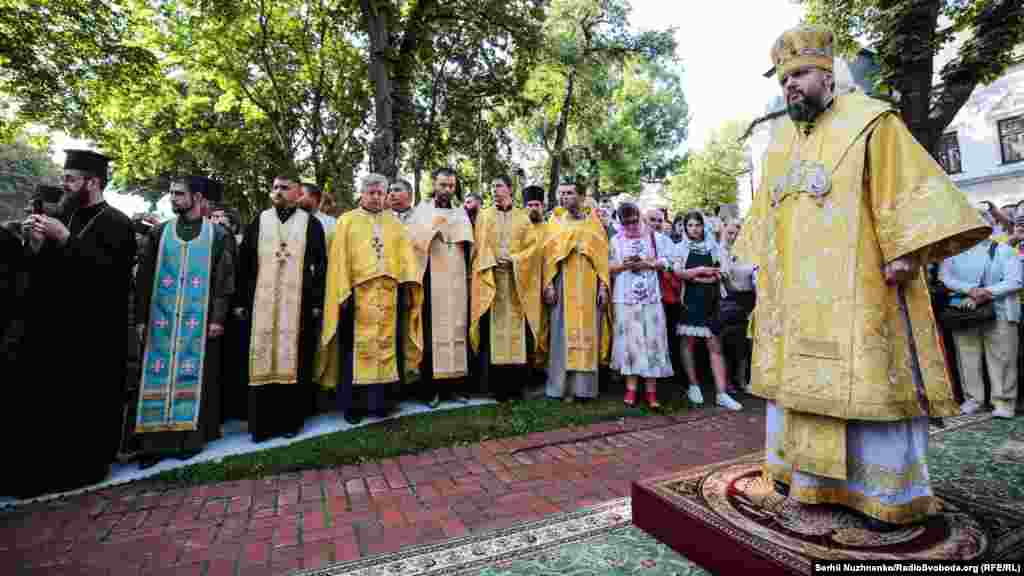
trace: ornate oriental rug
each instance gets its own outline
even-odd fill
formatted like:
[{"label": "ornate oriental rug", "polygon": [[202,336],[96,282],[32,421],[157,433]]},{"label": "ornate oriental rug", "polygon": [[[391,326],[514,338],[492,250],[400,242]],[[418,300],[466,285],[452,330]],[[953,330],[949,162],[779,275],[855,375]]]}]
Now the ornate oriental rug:
[{"label": "ornate oriental rug", "polygon": [[642,573],[646,576],[669,576],[708,575],[706,571],[679,555],[670,548],[631,524],[630,500],[626,498],[498,531],[455,539],[438,544],[413,547],[394,553],[352,561],[314,570],[299,572],[293,576],[424,576],[446,575],[507,576],[623,574]]},{"label": "ornate oriental rug", "polygon": [[962,560],[989,562],[1024,559],[1024,433],[1024,418],[997,421],[985,415],[947,419],[947,427],[932,430],[929,452],[929,472],[942,509],[922,525],[887,533],[871,532],[859,516],[831,506],[797,506],[787,499],[768,512],[751,501],[764,457],[760,452],[729,461],[685,470],[673,474],[633,483],[634,523],[691,560],[716,573],[811,574],[815,560]]}]

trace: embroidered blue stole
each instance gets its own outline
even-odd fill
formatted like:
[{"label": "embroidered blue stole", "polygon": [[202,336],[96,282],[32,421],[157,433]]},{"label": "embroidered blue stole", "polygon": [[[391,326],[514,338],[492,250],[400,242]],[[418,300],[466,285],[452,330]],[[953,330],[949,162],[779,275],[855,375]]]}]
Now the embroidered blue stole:
[{"label": "embroidered blue stole", "polygon": [[207,317],[209,309],[214,229],[209,221],[204,220],[199,236],[188,242],[183,241],[177,234],[177,218],[166,223],[161,236],[150,307],[136,427],[136,432],[197,431],[202,393],[202,380],[207,334]]}]

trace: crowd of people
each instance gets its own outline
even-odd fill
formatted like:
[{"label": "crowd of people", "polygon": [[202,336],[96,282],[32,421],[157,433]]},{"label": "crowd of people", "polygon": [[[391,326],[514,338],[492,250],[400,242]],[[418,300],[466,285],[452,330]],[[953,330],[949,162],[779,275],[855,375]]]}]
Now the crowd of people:
[{"label": "crowd of people", "polygon": [[[609,378],[626,380],[625,404],[635,405],[641,379],[649,407],[659,408],[656,383],[687,375],[689,401],[703,404],[694,346],[707,342],[718,405],[737,411],[743,407],[730,394],[745,386],[750,356],[745,323],[753,304],[752,267],[739,266],[728,252],[740,224],[688,212],[674,231],[664,209],[641,210],[634,202],[596,205],[571,178],[558,186],[558,208],[548,210],[544,189],[529,185],[517,194],[508,176],[495,177],[488,207],[477,194],[457,199],[458,175],[449,168],[434,172],[432,195],[415,206],[410,182],[371,174],[359,181],[358,207],[334,216],[326,214],[321,189],[288,172],[274,178],[269,194],[272,205],[244,226],[237,210],[224,204],[222,184],[210,178],[189,174],[172,179],[168,190],[174,218],[128,217],[102,200],[109,160],[97,152],[68,150],[63,188],[39,187],[27,219],[4,229],[5,268],[4,373],[20,373],[41,385],[20,388],[19,406],[48,406],[51,431],[21,445],[19,457],[26,470],[0,492],[22,496],[65,490],[104,479],[113,460],[131,454],[145,468],[167,457],[189,459],[220,434],[224,421],[245,420],[253,442],[299,435],[308,416],[337,409],[350,423],[387,415],[406,397],[435,407],[442,401],[489,395],[501,401],[541,394],[568,402],[595,398]],[[722,340],[731,329],[734,375],[728,382]],[[130,326],[127,348],[107,333],[114,326]]]},{"label": "crowd of people", "polygon": [[[25,497],[101,481],[120,446],[133,442],[144,466],[169,455],[188,459],[218,434],[226,418],[245,419],[254,441],[298,434],[311,413],[337,409],[351,422],[389,414],[399,399],[412,396],[429,405],[483,394],[510,400],[535,386],[550,398],[573,402],[597,397],[605,370],[625,380],[624,404],[638,405],[642,382],[645,404],[658,409],[658,382],[686,382],[689,402],[704,403],[696,352],[706,348],[718,407],[742,410],[733,390],[741,387],[766,400],[765,472],[743,490],[753,506],[774,514],[784,502],[841,505],[865,517],[872,529],[887,531],[922,521],[935,510],[926,463],[929,419],[979,412],[991,401],[993,417],[1013,418],[1018,410],[1024,206],[975,208],[910,133],[891,104],[836,86],[831,31],[804,25],[781,34],[770,54],[788,108],[763,161],[761,182],[745,221],[695,211],[674,215],[625,201],[614,207],[587,199],[585,186],[567,179],[557,186],[558,207],[548,212],[543,188],[528,185],[517,194],[507,176],[493,178],[490,206],[475,194],[457,198],[458,175],[446,167],[433,172],[431,196],[414,206],[410,183],[370,173],[358,184],[358,207],[333,217],[325,215],[320,190],[288,172],[278,175],[269,192],[272,205],[243,227],[236,212],[222,206],[222,185],[198,174],[176,178],[169,189],[176,218],[163,222],[133,221],[102,201],[108,159],[93,152],[69,151],[62,191],[39,202],[4,247],[6,276],[17,278],[9,302],[3,374],[19,374],[11,405],[37,413],[5,421],[10,437],[25,431],[22,422],[46,422],[47,430],[23,438],[12,456],[25,473],[5,476],[1,492]],[[127,355],[106,333],[127,325],[133,328]],[[126,360],[135,353],[138,367],[124,387]]]}]

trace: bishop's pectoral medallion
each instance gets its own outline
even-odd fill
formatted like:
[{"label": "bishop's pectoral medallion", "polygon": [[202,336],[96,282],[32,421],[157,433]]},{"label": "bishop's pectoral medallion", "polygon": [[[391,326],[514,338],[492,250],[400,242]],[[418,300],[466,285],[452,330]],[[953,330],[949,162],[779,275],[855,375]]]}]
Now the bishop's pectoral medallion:
[{"label": "bishop's pectoral medallion", "polygon": [[772,206],[775,207],[787,197],[793,195],[806,194],[812,197],[819,207],[823,207],[825,198],[831,191],[831,178],[824,164],[816,161],[802,160],[796,160],[791,163],[787,173],[777,178],[773,187]]}]

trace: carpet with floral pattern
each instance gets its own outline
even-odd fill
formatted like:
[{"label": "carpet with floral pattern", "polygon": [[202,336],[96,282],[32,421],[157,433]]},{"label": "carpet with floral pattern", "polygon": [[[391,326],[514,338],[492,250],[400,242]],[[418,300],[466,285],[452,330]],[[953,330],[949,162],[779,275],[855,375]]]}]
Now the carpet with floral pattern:
[{"label": "carpet with floral pattern", "polygon": [[926,522],[889,532],[879,532],[862,517],[840,507],[800,505],[775,493],[774,486],[761,480],[762,452],[634,483],[632,500],[635,524],[714,573],[755,572],[761,574],[810,574],[818,561],[849,560],[880,561],[1000,562],[1024,558],[1024,418],[1002,420],[980,415],[947,419],[945,428],[932,428],[927,467],[937,502]]},{"label": "carpet with floral pattern", "polygon": [[[576,576],[602,574],[702,575],[711,573],[634,524],[634,499],[625,498],[497,531],[463,537],[436,544],[412,547],[396,552],[299,572],[292,576],[435,576],[439,575],[492,576]],[[919,545],[939,549],[984,550],[980,558],[1012,558],[1014,549],[1024,549],[1024,428],[1024,419],[994,420],[987,415],[947,419],[945,428],[933,428],[928,462],[933,484],[945,507],[943,517],[927,527],[885,535],[871,534],[852,525],[849,517],[824,519],[844,523],[844,528],[829,534],[801,534],[821,523],[824,518],[783,515],[774,521],[794,529],[788,533],[798,549],[810,542],[823,550],[900,550]],[[759,468],[760,452],[736,460],[688,469],[660,483],[679,498],[681,490],[721,487],[729,495],[720,499],[720,508],[735,511],[734,521],[753,525],[759,522],[736,496],[735,487]],[[669,528],[709,555],[725,558],[740,558],[743,551],[733,539],[721,547],[699,532],[677,523]],[[767,549],[792,556],[787,572],[806,557],[772,541]],[[743,529],[725,523],[720,528],[743,541]],[[748,544],[765,544],[747,535]],[[715,569],[715,573],[727,574],[736,571]]]}]

